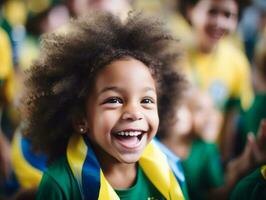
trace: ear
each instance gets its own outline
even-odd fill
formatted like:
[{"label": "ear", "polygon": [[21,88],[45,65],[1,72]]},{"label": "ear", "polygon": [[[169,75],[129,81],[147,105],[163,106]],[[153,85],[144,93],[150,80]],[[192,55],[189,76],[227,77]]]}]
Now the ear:
[{"label": "ear", "polygon": [[76,133],[85,134],[87,133],[89,128],[88,127],[88,123],[85,117],[84,118],[76,119],[74,119],[72,123],[73,123],[73,126]]},{"label": "ear", "polygon": [[76,133],[85,134],[88,132],[88,124],[86,120],[84,119],[82,120],[78,120],[73,122],[73,126]]}]

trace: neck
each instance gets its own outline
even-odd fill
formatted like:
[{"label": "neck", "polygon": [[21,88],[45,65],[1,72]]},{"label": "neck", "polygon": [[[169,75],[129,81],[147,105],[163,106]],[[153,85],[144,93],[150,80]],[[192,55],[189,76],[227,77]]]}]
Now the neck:
[{"label": "neck", "polygon": [[103,172],[106,178],[113,188],[118,189],[124,189],[129,188],[133,185],[134,185],[137,175],[137,166],[134,162],[134,164],[129,164],[119,163],[121,164],[111,165],[107,168],[103,168]]},{"label": "neck", "polygon": [[203,53],[208,54],[210,53],[216,48],[217,44],[213,45],[214,44],[207,44],[203,42],[201,42],[199,41],[197,45],[199,51]]}]

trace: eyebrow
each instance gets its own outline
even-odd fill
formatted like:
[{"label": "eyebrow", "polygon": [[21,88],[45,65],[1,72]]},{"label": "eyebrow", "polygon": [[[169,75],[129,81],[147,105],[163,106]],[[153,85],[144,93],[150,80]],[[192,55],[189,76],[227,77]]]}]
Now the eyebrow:
[{"label": "eyebrow", "polygon": [[[123,89],[115,86],[109,86],[111,87],[106,87],[101,90],[100,89],[99,95],[105,92],[110,91],[123,92]],[[142,90],[145,92],[151,91],[156,93],[156,90],[154,88],[150,87],[146,87]]]},{"label": "eyebrow", "polygon": [[114,91],[120,92],[123,91],[119,88],[115,86],[110,86],[112,87],[106,87],[100,90],[99,95],[103,93],[111,90]]}]

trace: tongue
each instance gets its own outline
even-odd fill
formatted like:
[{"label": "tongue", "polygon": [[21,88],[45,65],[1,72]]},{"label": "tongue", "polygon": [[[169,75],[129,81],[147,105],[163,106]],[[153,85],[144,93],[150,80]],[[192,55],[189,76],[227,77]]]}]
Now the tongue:
[{"label": "tongue", "polygon": [[121,145],[128,148],[133,148],[137,146],[139,142],[139,139],[135,136],[128,136],[126,137],[116,137]]}]

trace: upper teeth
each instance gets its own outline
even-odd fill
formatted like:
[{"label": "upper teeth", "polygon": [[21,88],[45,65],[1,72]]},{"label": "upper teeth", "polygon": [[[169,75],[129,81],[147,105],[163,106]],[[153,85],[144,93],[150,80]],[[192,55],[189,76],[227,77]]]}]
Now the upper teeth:
[{"label": "upper teeth", "polygon": [[124,136],[137,136],[141,134],[141,131],[120,131],[122,132],[118,132],[117,135]]}]

